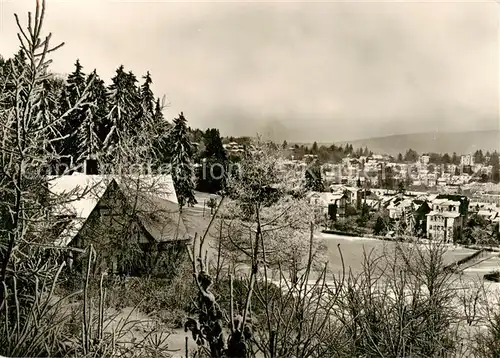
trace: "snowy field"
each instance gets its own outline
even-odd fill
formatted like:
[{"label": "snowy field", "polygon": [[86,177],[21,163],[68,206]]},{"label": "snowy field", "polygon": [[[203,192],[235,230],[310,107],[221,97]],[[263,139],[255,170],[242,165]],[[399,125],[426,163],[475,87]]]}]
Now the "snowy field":
[{"label": "snowy field", "polygon": [[[398,244],[394,242],[368,238],[355,237],[351,237],[332,234],[318,233],[316,237],[322,239],[326,245],[329,264],[331,269],[335,272],[342,272],[342,262],[339,247],[341,251],[346,270],[351,269],[353,273],[358,273],[362,271],[363,259],[364,255],[369,255],[373,258],[386,254],[390,255]],[[447,245],[448,249],[445,254],[445,263],[451,263],[473,254],[475,250],[459,247],[452,245]],[[410,244],[399,243],[401,245],[408,245]]]}]

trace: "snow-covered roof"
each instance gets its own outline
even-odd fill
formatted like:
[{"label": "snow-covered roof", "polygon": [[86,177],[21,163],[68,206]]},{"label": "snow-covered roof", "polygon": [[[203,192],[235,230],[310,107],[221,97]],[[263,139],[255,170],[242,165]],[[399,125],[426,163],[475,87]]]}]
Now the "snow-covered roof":
[{"label": "snow-covered roof", "polygon": [[489,220],[493,220],[494,219],[498,216],[499,216],[499,212],[495,210],[480,210],[476,213],[480,216],[482,216],[488,218]]},{"label": "snow-covered roof", "polygon": [[373,208],[378,207],[380,205],[380,201],[377,199],[366,199],[365,201],[367,205],[368,205]]},{"label": "snow-covered roof", "polygon": [[439,194],[428,194],[427,196],[427,200],[432,201],[433,201],[437,198]]},{"label": "snow-covered roof", "polygon": [[54,194],[60,196],[62,202],[54,207],[52,214],[57,216],[66,215],[70,215],[79,218],[87,218],[94,208],[98,200],[105,191],[112,178],[111,176],[95,175],[84,175],[80,173],[76,173],[72,175],[67,175],[49,178],[49,191]]},{"label": "snow-covered roof", "polygon": [[82,228],[86,220],[82,218],[74,218],[69,220],[63,230],[58,236],[54,243],[55,246],[66,247]]},{"label": "snow-covered roof", "polygon": [[99,199],[105,191],[110,182],[114,179],[121,185],[148,194],[154,195],[160,198],[176,203],[178,203],[171,175],[149,175],[133,176],[103,175],[87,175],[79,173],[75,173],[72,175],[67,175],[49,178],[49,189],[52,193],[63,197],[63,203],[57,205],[53,213],[55,215],[71,215],[81,218],[87,218],[93,210]]},{"label": "snow-covered roof", "polygon": [[326,204],[327,203],[335,203],[336,201],[341,199],[344,195],[342,193],[338,193],[320,192],[322,193],[317,192],[309,193],[309,197],[312,198],[312,197],[320,199]]},{"label": "snow-covered roof", "polygon": [[443,206],[453,205],[455,206],[460,205],[460,201],[454,201],[449,199],[443,198],[441,199],[436,199],[432,201],[432,204]]},{"label": "snow-covered roof", "polygon": [[49,177],[49,188],[50,192],[58,196],[59,203],[53,208],[52,215],[57,216],[68,216],[72,218],[70,219],[54,244],[57,246],[66,246],[80,230],[111,182],[115,180],[121,187],[141,192],[142,193],[177,205],[178,202],[171,175],[148,175],[134,176],[100,175],[87,175],[80,173],[75,173],[72,175],[68,175],[53,177]]},{"label": "snow-covered roof", "polygon": [[489,210],[487,209],[496,210],[497,210],[497,208],[495,204],[488,203],[484,202],[476,202],[472,201],[470,202],[469,203],[469,208],[473,209],[478,208]]}]

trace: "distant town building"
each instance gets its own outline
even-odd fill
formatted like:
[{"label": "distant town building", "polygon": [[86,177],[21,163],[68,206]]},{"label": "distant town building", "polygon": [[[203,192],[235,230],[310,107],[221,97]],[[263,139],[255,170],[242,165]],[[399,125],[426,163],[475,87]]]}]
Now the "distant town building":
[{"label": "distant town building", "polygon": [[222,145],[224,146],[223,147],[229,155],[235,156],[239,156],[243,154],[245,151],[245,146],[243,145],[241,145],[235,142],[231,142],[227,144]]},{"label": "distant town building", "polygon": [[461,156],[461,160],[460,162],[462,166],[473,166],[474,164],[474,159],[473,155],[469,154],[467,155],[463,155]]},{"label": "distant town building", "polygon": [[429,164],[430,156],[428,155],[421,155],[419,159],[420,164],[425,165]]},{"label": "distant town building", "polygon": [[318,155],[312,154],[306,154],[303,156],[303,160],[305,161],[309,161],[314,160],[318,158]]},{"label": "distant town building", "polygon": [[387,209],[389,213],[389,218],[398,220],[400,219],[412,209],[412,200],[404,198],[399,198],[397,197],[393,200],[391,200],[387,207]]},{"label": "distant town building", "polygon": [[340,217],[345,217],[346,201],[346,196],[342,193],[335,193],[321,192],[323,193],[315,192],[311,192],[308,197],[310,204],[316,206],[322,215],[326,216],[329,220],[335,220]]},{"label": "distant town building", "polygon": [[445,242],[453,242],[460,238],[462,234],[463,226],[467,216],[469,201],[466,196],[454,195],[438,195],[432,202],[431,211],[426,215],[427,217],[426,229],[427,237],[432,240],[439,240]]}]

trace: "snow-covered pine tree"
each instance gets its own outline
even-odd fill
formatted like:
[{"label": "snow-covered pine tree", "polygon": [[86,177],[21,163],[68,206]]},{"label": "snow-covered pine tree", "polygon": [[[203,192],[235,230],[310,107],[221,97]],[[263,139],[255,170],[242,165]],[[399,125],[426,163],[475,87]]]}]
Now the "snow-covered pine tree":
[{"label": "snow-covered pine tree", "polygon": [[103,149],[102,145],[108,134],[111,129],[112,125],[108,117],[108,95],[104,81],[99,77],[95,69],[94,70],[87,79],[87,83],[89,83],[92,75],[93,80],[89,89],[90,93],[88,98],[94,103],[91,109],[94,121],[94,126],[96,134],[101,144],[101,150]]},{"label": "snow-covered pine tree", "polygon": [[[11,58],[5,61],[3,74],[4,80],[3,85],[0,92],[4,94],[1,99],[1,104],[6,107],[14,105],[15,101],[15,86],[10,79],[13,73],[18,74],[22,72],[23,68],[26,64],[27,58],[23,50],[21,49]],[[21,96],[25,96],[25,93],[20,92],[19,95]]]},{"label": "snow-covered pine tree", "polygon": [[[63,123],[61,132],[65,138],[62,143],[61,154],[67,158],[67,164],[73,165],[77,163],[80,156],[80,152],[77,133],[85,120],[86,112],[87,108],[81,106],[73,111],[66,117]],[[77,58],[75,65],[75,70],[68,76],[67,83],[65,90],[62,94],[61,109],[63,113],[75,105],[86,87],[86,80],[85,75],[82,71],[83,67]]]},{"label": "snow-covered pine tree", "polygon": [[317,161],[313,161],[315,162],[310,163],[305,172],[305,185],[306,189],[311,191],[322,192],[324,189],[324,185],[321,172],[321,167]]},{"label": "snow-covered pine tree", "polygon": [[95,69],[92,73],[88,75],[86,82],[89,93],[88,99],[91,104],[85,108],[84,120],[77,132],[77,138],[79,151],[78,154],[78,162],[82,163],[86,159],[93,155],[99,157],[104,149],[103,143],[111,127],[107,113],[107,95],[104,83],[98,76]]},{"label": "snow-covered pine tree", "polygon": [[111,128],[104,141],[104,145],[107,149],[108,158],[116,157],[119,153],[120,141],[120,137],[124,131],[128,107],[127,103],[126,86],[126,80],[127,80],[123,64],[116,71],[115,75],[112,79],[112,83],[109,87],[109,110],[108,119],[111,124]]},{"label": "snow-covered pine tree", "polygon": [[164,98],[161,102],[159,98],[157,98],[155,105],[153,117],[153,122],[156,127],[156,132],[160,134],[160,138],[161,137],[167,138],[170,131],[173,127],[173,125],[167,121],[164,117],[163,112],[162,112],[165,106],[164,102]]},{"label": "snow-covered pine tree", "polygon": [[0,90],[2,90],[3,92],[6,82],[6,80],[8,72],[9,71],[8,68],[9,63],[0,55]]},{"label": "snow-covered pine tree", "polygon": [[75,69],[68,77],[67,81],[68,85],[67,84],[70,104],[74,104],[82,93],[85,88],[86,84],[86,80],[85,75],[82,70],[83,70],[83,66],[80,63],[78,58],[75,63]]},{"label": "snow-covered pine tree", "polygon": [[112,127],[103,144],[108,148],[108,156],[113,160],[118,160],[121,156],[126,154],[124,144],[131,141],[125,140],[128,136],[137,134],[137,124],[139,117],[140,99],[139,90],[136,86],[137,80],[135,76],[132,72],[126,73],[122,64],[117,70],[115,75],[112,79],[112,83],[109,88],[109,119],[112,124]]},{"label": "snow-covered pine tree", "polygon": [[84,160],[89,158],[93,155],[95,155],[99,153],[102,147],[101,143],[97,135],[95,128],[95,119],[93,109],[92,111],[93,106],[88,106],[86,109],[84,121],[77,130],[76,137],[78,145],[78,155],[77,162],[82,164]]},{"label": "snow-covered pine tree", "polygon": [[163,166],[161,165],[170,164],[171,154],[172,149],[173,145],[171,142],[171,137],[170,132],[173,128],[171,124],[165,119],[162,112],[163,106],[162,106],[159,98],[156,100],[153,117],[153,122],[156,126],[158,135],[153,145],[154,154],[156,158],[158,165]]},{"label": "snow-covered pine tree", "polygon": [[149,137],[149,150],[152,157],[154,155],[153,150],[153,144],[159,134],[158,129],[160,128],[155,124],[154,119],[155,111],[154,113],[155,98],[153,93],[151,89],[152,80],[149,71],[143,76],[144,82],[140,88],[140,99],[139,114],[137,126],[137,130],[140,132],[139,136],[145,134]]},{"label": "snow-covered pine tree", "polygon": [[228,165],[228,158],[223,146],[219,131],[217,128],[210,128],[204,133],[203,142],[205,149],[202,155],[205,159],[201,175],[198,176],[198,184],[199,190],[215,193],[225,188],[226,184]]},{"label": "snow-covered pine tree", "polygon": [[189,139],[187,124],[187,122],[182,111],[177,118],[174,119],[174,126],[171,133],[170,139],[173,146],[173,151],[171,161],[172,171],[172,175],[180,209],[187,205],[191,206],[197,203],[194,193],[195,185],[195,171],[191,160],[193,153],[192,145]]},{"label": "snow-covered pine tree", "polygon": [[60,145],[62,135],[57,125],[52,125],[57,119],[61,111],[59,107],[60,102],[59,101],[62,91],[65,86],[63,79],[52,77],[54,78],[48,78],[44,80],[41,87],[39,107],[37,108],[41,116],[41,125],[48,128],[48,137],[46,140],[45,150],[49,152],[56,153]]},{"label": "snow-covered pine tree", "polygon": [[155,167],[161,166],[162,164],[167,163],[163,148],[167,145],[167,139],[170,128],[169,123],[165,120],[162,111],[163,107],[158,97],[157,101],[151,88],[152,80],[149,70],[144,77],[143,75],[144,82],[140,88],[140,94],[141,104],[140,109],[141,113],[140,120],[140,130],[143,138],[145,134],[148,139],[150,156],[154,162]]},{"label": "snow-covered pine tree", "polygon": [[143,75],[144,82],[141,86],[140,91],[142,116],[148,116],[151,120],[155,113],[155,98],[153,93],[151,89],[152,79],[149,70],[144,77]]},{"label": "snow-covered pine tree", "polygon": [[138,80],[133,72],[129,71],[126,75],[126,82],[125,92],[127,97],[128,109],[128,116],[126,124],[127,125],[126,132],[129,135],[135,136],[139,134],[141,130],[143,118],[142,117],[141,104],[141,100],[140,87],[137,86]]}]

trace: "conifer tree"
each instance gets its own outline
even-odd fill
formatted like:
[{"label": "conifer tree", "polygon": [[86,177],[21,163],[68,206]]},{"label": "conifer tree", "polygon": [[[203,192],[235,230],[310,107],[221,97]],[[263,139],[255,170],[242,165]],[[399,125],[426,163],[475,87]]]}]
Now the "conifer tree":
[{"label": "conifer tree", "polygon": [[140,92],[136,85],[137,81],[136,76],[131,72],[126,73],[122,64],[116,71],[115,75],[112,79],[112,83],[109,88],[109,120],[111,123],[111,129],[104,141],[104,145],[108,148],[108,155],[114,159],[118,158],[125,151],[124,144],[131,142],[125,139],[131,136],[134,137],[140,133],[140,127],[141,115],[140,106],[141,108]]},{"label": "conifer tree", "polygon": [[474,154],[474,162],[482,164],[484,161],[484,155],[481,149],[478,149]]},{"label": "conifer tree", "polygon": [[365,146],[364,150],[363,151],[363,156],[364,156],[368,157],[370,153],[367,147]]},{"label": "conifer tree", "polygon": [[109,95],[111,110],[109,114],[113,121],[113,125],[117,127],[118,130],[121,130],[123,126],[122,123],[123,118],[126,113],[126,110],[128,106],[127,102],[126,89],[126,83],[127,79],[123,64],[116,71],[115,76],[111,79],[112,83],[109,87]]},{"label": "conifer tree", "polygon": [[92,155],[94,155],[101,151],[101,145],[95,129],[95,125],[96,123],[92,106],[88,106],[86,109],[84,121],[78,129],[76,134],[78,143],[78,157],[77,162],[82,162],[87,159]]},{"label": "conifer tree", "polygon": [[160,103],[160,99],[158,98],[156,101],[154,113],[154,119],[155,123],[157,123],[161,121],[164,121],[164,117],[162,111]]},{"label": "conifer tree", "polygon": [[41,125],[46,127],[50,130],[47,134],[47,141],[44,149],[51,152],[55,152],[62,146],[59,144],[61,141],[61,134],[57,125],[53,125],[60,113],[59,100],[62,90],[65,86],[62,80],[55,78],[48,78],[42,81],[40,96],[40,101],[38,109],[40,114]]},{"label": "conifer tree", "polygon": [[191,161],[193,153],[192,145],[189,139],[188,133],[187,122],[182,111],[178,118],[174,119],[174,126],[171,135],[171,141],[173,145],[173,154],[171,159],[172,173],[174,184],[178,199],[179,206],[181,210],[186,205],[192,206],[197,203],[194,193],[195,185],[195,174],[193,165]]},{"label": "conifer tree", "polygon": [[10,64],[9,64],[8,60],[6,61],[0,54],[0,90],[5,90],[5,88],[6,80],[8,76],[9,70],[8,68]]},{"label": "conifer tree", "polygon": [[89,100],[92,101],[91,112],[93,118],[95,134],[99,140],[99,149],[103,151],[103,144],[112,127],[112,124],[108,115],[108,95],[104,81],[99,77],[95,69],[87,78],[87,83],[91,83],[89,90]]},{"label": "conifer tree", "polygon": [[[141,108],[143,116],[149,116],[149,118],[153,118],[155,111],[155,98],[153,93],[151,89],[152,80],[149,71],[143,76],[144,82],[141,86],[140,92],[141,102]],[[159,107],[159,103],[158,104]]]},{"label": "conifer tree", "polygon": [[[80,106],[65,118],[62,127],[62,133],[65,138],[62,143],[61,154],[66,157],[67,163],[71,165],[77,162],[80,157],[78,139],[78,132],[85,119],[87,108]],[[65,90],[62,94],[61,103],[61,110],[63,113],[76,104],[81,96],[86,86],[86,82],[85,75],[82,71],[83,67],[77,58],[75,65],[75,70],[68,76],[67,83]]]},{"label": "conifer tree", "polygon": [[153,121],[154,125],[158,128],[157,130],[159,133],[155,139],[153,146],[154,153],[157,159],[158,165],[169,164],[170,162],[172,152],[171,148],[173,147],[169,133],[171,129],[171,124],[167,121],[165,119],[162,112],[162,106],[160,103],[160,99],[158,98],[155,104],[153,116]]},{"label": "conifer tree", "polygon": [[116,71],[115,76],[111,79],[112,83],[109,87],[109,110],[108,119],[111,124],[111,128],[105,139],[103,144],[107,148],[108,156],[115,159],[120,155],[120,147],[123,137],[127,135],[128,121],[131,115],[132,115],[131,110],[132,105],[129,102],[129,97],[127,93],[127,83],[129,79],[122,64]]},{"label": "conifer tree", "polygon": [[133,72],[129,71],[126,75],[126,81],[125,94],[126,92],[128,106],[127,111],[128,112],[126,124],[126,133],[130,135],[134,136],[140,133],[143,126],[143,122],[144,118],[141,109],[141,101],[140,88],[137,87],[138,80],[137,79]]},{"label": "conifer tree", "polygon": [[[4,82],[1,88],[0,94],[1,93],[5,94],[2,99],[2,106],[9,107],[13,106],[16,98],[14,81],[12,81],[12,75],[19,75],[23,70],[27,63],[27,59],[26,55],[21,48],[14,56],[14,57],[5,61],[3,74],[4,78]],[[19,99],[26,99],[26,93],[20,92],[19,95]]]},{"label": "conifer tree", "polygon": [[[138,121],[137,128],[138,131],[148,133],[152,141],[156,141],[157,136],[161,135],[161,128],[160,123],[155,123],[155,98],[153,93],[151,89],[152,79],[148,70],[147,75],[143,76],[144,82],[140,88],[140,101]],[[161,109],[160,112],[161,115]]]},{"label": "conifer tree", "polygon": [[318,162],[314,160],[314,162],[310,164],[305,173],[305,178],[306,182],[305,185],[306,189],[313,191],[319,192],[323,192],[324,188],[321,172],[321,168]]},{"label": "conifer tree", "polygon": [[0,76],[4,77],[3,76],[3,72],[4,68],[6,62],[3,56],[1,54],[0,57]]},{"label": "conifer tree", "polygon": [[69,99],[71,104],[75,103],[85,88],[86,82],[85,75],[83,72],[83,67],[77,58],[75,65],[75,70],[68,77],[68,89]]},{"label": "conifer tree", "polygon": [[223,189],[226,185],[228,165],[228,158],[225,150],[223,146],[219,131],[218,129],[214,128],[206,130],[203,139],[205,149],[202,156],[206,159],[203,165],[202,171],[198,178],[198,182],[200,190],[214,193]]},{"label": "conifer tree", "polygon": [[168,162],[168,156],[163,150],[168,147],[168,139],[169,125],[164,119],[162,111],[163,107],[160,102],[160,98],[156,100],[153,92],[151,86],[153,82],[149,70],[143,78],[144,82],[139,89],[139,96],[140,104],[138,110],[139,112],[137,129],[139,137],[148,138],[147,146],[149,154],[153,162],[154,166],[158,166]]},{"label": "conifer tree", "polygon": [[488,164],[492,165],[492,180],[495,184],[500,182],[500,168],[499,155],[497,151],[496,150],[491,154],[490,159],[490,163]]},{"label": "conifer tree", "polygon": [[318,150],[318,146],[317,142],[314,142],[311,149],[311,153],[313,154],[317,154]]}]

